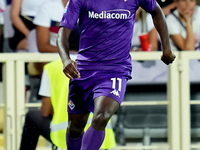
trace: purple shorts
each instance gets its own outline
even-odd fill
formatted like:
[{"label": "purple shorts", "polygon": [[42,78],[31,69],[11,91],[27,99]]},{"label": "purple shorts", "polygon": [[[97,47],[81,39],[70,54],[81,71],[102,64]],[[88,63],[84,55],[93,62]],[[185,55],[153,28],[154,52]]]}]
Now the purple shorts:
[{"label": "purple shorts", "polygon": [[68,112],[74,114],[79,114],[88,111],[94,112],[94,99],[100,96],[105,96],[110,97],[114,99],[120,104],[122,103],[126,89],[127,82],[128,78],[124,75],[125,74],[120,72],[106,71],[97,71],[99,70],[92,71],[90,70],[84,71],[80,71],[81,78],[77,79],[77,78],[70,81],[69,89],[68,104]]}]

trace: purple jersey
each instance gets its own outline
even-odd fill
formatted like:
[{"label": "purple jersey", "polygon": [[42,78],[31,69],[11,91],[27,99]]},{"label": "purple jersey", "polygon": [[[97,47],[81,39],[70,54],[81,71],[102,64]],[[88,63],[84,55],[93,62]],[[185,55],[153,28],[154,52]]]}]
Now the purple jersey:
[{"label": "purple jersey", "polygon": [[140,6],[147,11],[150,12],[155,8],[156,4],[156,0],[69,0],[68,8],[64,13],[60,26],[63,26],[71,30],[75,27],[75,26],[79,18],[80,31],[81,29],[80,42],[79,53],[76,61],[78,65],[76,69],[83,70],[97,70],[101,69],[106,70],[112,70],[116,71],[125,72],[128,77],[131,78],[131,69],[132,69],[130,52],[131,46],[131,42],[136,10]]}]

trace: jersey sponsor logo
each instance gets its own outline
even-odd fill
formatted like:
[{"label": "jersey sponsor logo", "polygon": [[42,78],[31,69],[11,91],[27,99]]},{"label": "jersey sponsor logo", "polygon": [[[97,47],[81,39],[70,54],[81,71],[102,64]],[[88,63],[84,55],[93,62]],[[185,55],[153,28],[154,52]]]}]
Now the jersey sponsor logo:
[{"label": "jersey sponsor logo", "polygon": [[68,105],[72,111],[75,107],[75,104],[70,100],[68,104]]},{"label": "jersey sponsor logo", "polygon": [[97,13],[93,11],[88,11],[88,16],[89,18],[100,19],[128,19],[130,16],[131,12],[129,10],[121,9],[117,9],[113,10],[103,11],[101,13]]},{"label": "jersey sponsor logo", "polygon": [[119,92],[115,89],[111,92],[110,93],[116,96],[120,97]]}]

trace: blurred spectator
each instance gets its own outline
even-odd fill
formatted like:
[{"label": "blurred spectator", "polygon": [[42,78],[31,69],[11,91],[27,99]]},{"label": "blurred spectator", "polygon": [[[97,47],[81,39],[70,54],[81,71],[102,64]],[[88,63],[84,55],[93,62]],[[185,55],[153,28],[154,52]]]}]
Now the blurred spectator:
[{"label": "blurred spectator", "polygon": [[[59,23],[62,17],[64,10],[66,4],[67,4],[68,0],[59,0],[57,1],[53,0],[49,0],[44,3],[40,5],[34,18],[33,21],[34,26],[36,26],[36,29],[32,30],[29,35],[28,38],[29,52],[42,52],[57,53],[56,40],[57,33],[59,28]],[[28,71],[29,75],[30,87],[31,94],[29,100],[29,102],[37,102],[40,98],[37,93],[38,93],[40,83],[40,79],[43,71],[43,66],[48,62],[41,62],[43,63],[35,62],[36,63],[30,62],[28,65]]]},{"label": "blurred spectator", "polygon": [[[56,45],[56,39],[59,28],[59,24],[63,14],[64,10],[65,7],[68,1],[69,0],[59,0],[57,1],[53,0],[49,0],[43,4],[39,9],[33,21],[36,26],[36,31],[37,45],[39,52],[46,53],[57,53],[58,51]],[[43,66],[47,63],[34,63],[34,66],[39,75],[41,76],[43,68]]]},{"label": "blurred spectator", "polygon": [[[14,31],[14,35],[9,39],[9,46],[12,50],[12,52],[16,52],[14,51],[21,52],[28,52],[29,47],[28,46],[28,40],[27,38],[31,30],[32,30],[36,27],[35,26],[32,21],[36,14],[39,7],[45,0],[12,0],[11,2],[10,15],[13,26]],[[39,84],[39,80],[38,79],[34,80],[29,79],[31,91],[31,99],[35,99],[32,95],[32,89],[34,89],[35,85],[34,83],[38,82]],[[25,72],[27,75],[27,62],[25,65]]]},{"label": "blurred spectator", "polygon": [[[33,22],[36,26],[36,33],[37,41],[38,51],[44,53],[56,53],[58,52],[56,44],[57,33],[58,33],[60,21],[61,21],[64,10],[68,0],[59,0],[57,1],[53,0],[49,0],[40,7],[33,21]],[[76,49],[74,50],[77,51],[79,47],[79,26],[77,25],[72,32],[69,39],[70,45],[70,50]]]},{"label": "blurred spectator", "polygon": [[[29,42],[29,51],[32,52],[53,53],[57,53],[58,51],[56,45],[56,39],[59,28],[60,21],[62,18],[65,7],[68,1],[69,0],[57,0],[59,1],[52,0],[48,0],[40,6],[36,15],[33,21],[33,22],[36,26],[36,33],[33,29],[30,33],[28,38]],[[31,94],[29,100],[29,102],[37,102],[38,98],[38,95],[37,95],[39,87],[40,82],[40,78],[42,74],[43,70],[43,66],[48,62],[40,63],[34,62],[36,63],[29,63],[28,65],[28,69],[30,85]],[[79,47],[79,26],[77,25],[71,33],[70,38],[69,36],[70,47],[70,51],[77,52]]]},{"label": "blurred spectator", "polygon": [[59,28],[59,24],[63,14],[66,3],[67,5],[68,0],[60,0],[56,1],[54,0],[50,0],[43,5],[42,5],[38,11],[36,16],[33,22],[36,26],[37,39],[37,43],[39,51],[40,52],[58,52],[57,50],[56,43],[56,39]]},{"label": "blurred spectator", "polygon": [[2,52],[3,37],[3,32],[4,18],[3,13],[5,9],[5,1],[4,0],[0,0],[0,52]]},{"label": "blurred spectator", "polygon": [[[56,46],[56,42],[57,34],[58,33],[60,20],[62,19],[62,14],[63,16],[64,9],[68,1],[69,0],[60,0],[56,1],[52,0],[49,0],[40,7],[34,20],[33,21],[36,26],[36,35],[38,51],[44,53],[57,53],[58,51]],[[71,50],[76,49],[78,49],[79,45],[79,28],[78,26],[72,31],[73,33],[70,37],[71,46],[70,48]],[[47,64],[45,63],[35,63],[34,66],[38,72],[39,75],[41,75],[44,64]]]},{"label": "blurred spectator", "polygon": [[156,0],[158,4],[159,4],[163,11],[166,17],[168,14],[170,14],[170,12],[176,8],[175,1],[176,0]]},{"label": "blurred spectator", "polygon": [[14,51],[10,48],[9,43],[9,39],[13,37],[14,33],[14,28],[13,30],[12,22],[10,18],[11,3],[11,0],[10,1],[8,0],[7,1],[6,6],[3,14],[4,20],[3,36],[3,52],[9,53]]},{"label": "blurred spectator", "polygon": [[143,8],[139,8],[136,13],[135,20],[135,25],[134,25],[132,41],[132,46],[131,46],[133,51],[141,51],[141,45],[139,37],[141,34],[142,33],[148,33],[149,40],[150,46],[150,51],[157,51],[158,49],[158,44],[157,31],[154,26],[152,18],[150,14],[143,12],[145,11],[141,9]]},{"label": "blurred spectator", "polygon": [[[42,105],[41,110],[32,110],[27,113],[23,130],[20,150],[24,150],[31,149],[35,150],[36,148],[39,135],[41,135],[58,147],[66,150],[66,132],[68,121],[67,112],[68,94],[69,78],[66,77],[63,72],[63,66],[60,58],[59,60],[50,63],[45,65],[42,77],[40,89],[39,94],[43,96],[42,99]],[[108,149],[112,148],[116,145],[115,140],[114,134],[111,126],[107,126],[106,131],[106,136],[104,142],[102,146],[103,149]],[[87,129],[91,123],[88,122]],[[89,116],[92,117],[92,115]],[[73,60],[73,56],[72,57]]]},{"label": "blurred spectator", "polygon": [[35,26],[32,21],[36,14],[39,7],[45,0],[12,0],[11,7],[11,18],[15,32],[13,37],[9,39],[11,40],[9,42],[10,48],[14,51],[21,49],[19,50],[24,50],[28,51],[28,46],[27,37],[30,31],[31,30],[35,28]]},{"label": "blurred spectator", "polygon": [[[0,0],[0,52],[2,52],[3,44],[3,30],[4,20],[3,13],[5,9],[5,1],[4,0]],[[0,83],[2,80],[2,65],[0,62]]]},{"label": "blurred spectator", "polygon": [[[20,150],[24,150],[31,149],[35,150],[36,148],[38,139],[40,135],[41,135],[47,139],[48,141],[52,142],[51,132],[50,128],[52,119],[54,113],[54,119],[56,119],[62,121],[58,123],[63,123],[63,124],[67,122],[67,110],[66,112],[67,106],[68,88],[69,80],[64,75],[62,71],[62,67],[59,62],[61,60],[59,60],[46,65],[43,74],[41,82],[41,85],[39,93],[42,97],[42,105],[41,110],[32,110],[27,113],[23,130],[21,143]],[[65,148],[61,142],[63,141],[65,133],[61,134],[62,139],[58,137],[57,137],[61,144],[61,148]],[[60,89],[58,92],[56,89],[58,86]],[[53,72],[55,76],[51,76]],[[61,133],[64,132],[65,131],[61,131]],[[67,91],[65,92],[62,91]],[[60,110],[62,109],[63,111]]]},{"label": "blurred spectator", "polygon": [[176,3],[176,5],[177,9],[175,10],[167,16],[167,24],[169,32],[171,45],[172,50],[188,50],[192,51],[196,50],[200,50],[200,18],[199,20],[200,12],[200,7],[198,6],[196,6],[196,0],[177,0]]},{"label": "blurred spectator", "polygon": [[[62,18],[65,7],[68,1],[69,0],[59,0],[57,1],[53,0],[49,0],[44,3],[41,6],[38,10],[38,11],[33,21],[33,22],[36,26],[36,33],[34,30],[30,32],[29,38],[28,36],[29,42],[29,47],[30,45],[29,51],[33,52],[52,53],[57,53],[58,51],[56,45],[56,39],[59,28],[59,24]],[[37,100],[36,96],[38,91],[39,85],[39,81],[37,77],[37,76],[41,77],[43,70],[43,66],[48,62],[40,63],[34,62],[36,63],[29,63],[28,66],[29,77],[32,85],[31,88],[31,95],[29,101],[32,102],[37,102]],[[72,50],[77,52],[79,47],[79,27],[77,24],[77,26],[74,30],[73,29],[69,38],[70,45],[70,49],[72,52]]]}]

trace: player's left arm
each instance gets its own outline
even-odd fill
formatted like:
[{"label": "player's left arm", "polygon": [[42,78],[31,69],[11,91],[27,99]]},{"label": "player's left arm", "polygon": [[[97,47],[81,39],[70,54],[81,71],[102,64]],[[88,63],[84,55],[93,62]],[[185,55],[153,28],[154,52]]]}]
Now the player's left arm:
[{"label": "player's left arm", "polygon": [[155,9],[153,11],[149,12],[152,16],[155,28],[156,28],[161,38],[163,51],[163,54],[161,58],[164,63],[168,65],[169,64],[173,62],[175,58],[175,55],[172,53],[169,41],[169,36],[167,27],[164,14],[162,10],[158,4],[156,3]]}]

